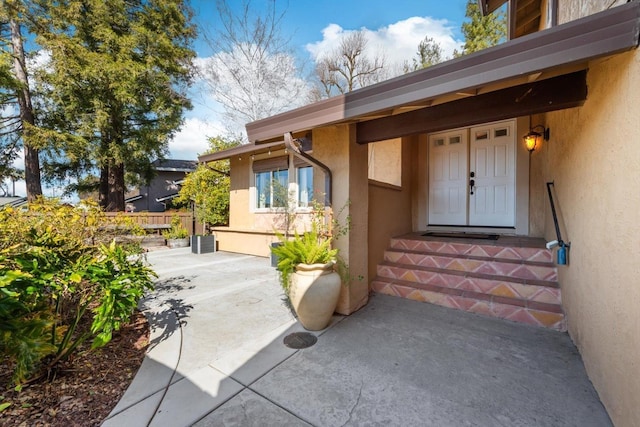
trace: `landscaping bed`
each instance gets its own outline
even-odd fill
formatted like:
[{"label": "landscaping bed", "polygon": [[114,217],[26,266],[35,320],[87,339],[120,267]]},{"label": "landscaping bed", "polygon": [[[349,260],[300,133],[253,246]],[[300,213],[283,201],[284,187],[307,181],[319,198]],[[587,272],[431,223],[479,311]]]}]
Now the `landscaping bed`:
[{"label": "landscaping bed", "polygon": [[13,366],[4,359],[0,367],[0,403],[12,403],[0,413],[0,426],[99,426],[116,405],[133,379],[144,358],[149,341],[149,326],[143,314],[137,311],[132,318],[131,324],[123,326],[121,330],[114,334],[111,342],[105,347],[89,352],[90,342],[85,343],[83,348],[59,370],[51,373],[52,379],[39,381],[25,386],[20,392],[15,392],[11,378]]}]

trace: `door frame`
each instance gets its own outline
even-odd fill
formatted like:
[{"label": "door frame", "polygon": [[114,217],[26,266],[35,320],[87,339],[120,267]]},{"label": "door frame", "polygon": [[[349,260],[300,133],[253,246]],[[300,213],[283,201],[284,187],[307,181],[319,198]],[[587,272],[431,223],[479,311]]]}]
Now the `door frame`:
[{"label": "door frame", "polygon": [[477,125],[478,126],[491,125],[515,119],[515,227],[486,227],[464,226],[429,226],[429,134],[420,135],[418,149],[418,190],[416,196],[416,213],[413,226],[415,231],[427,230],[431,231],[490,232],[499,234],[528,236],[529,232],[529,167],[530,155],[522,141],[524,136],[529,130],[530,121],[528,117],[518,117],[518,118]]}]

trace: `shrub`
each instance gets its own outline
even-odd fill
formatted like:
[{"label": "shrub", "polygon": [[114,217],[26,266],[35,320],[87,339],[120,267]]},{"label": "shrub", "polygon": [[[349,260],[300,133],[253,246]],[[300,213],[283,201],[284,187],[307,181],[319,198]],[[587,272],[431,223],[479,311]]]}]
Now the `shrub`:
[{"label": "shrub", "polygon": [[168,230],[162,232],[163,237],[166,239],[183,239],[189,236],[188,230],[183,226],[180,217],[177,215],[173,215],[171,222],[171,228]]},{"label": "shrub", "polygon": [[100,243],[105,218],[96,205],[86,204],[76,208],[49,201],[31,203],[26,211],[9,209],[0,210],[0,354],[15,362],[14,381],[19,385],[55,369],[60,362],[69,358],[83,342],[92,338],[92,348],[97,348],[109,343],[113,333],[129,320],[145,290],[151,289],[155,273],[145,265],[139,249]]}]

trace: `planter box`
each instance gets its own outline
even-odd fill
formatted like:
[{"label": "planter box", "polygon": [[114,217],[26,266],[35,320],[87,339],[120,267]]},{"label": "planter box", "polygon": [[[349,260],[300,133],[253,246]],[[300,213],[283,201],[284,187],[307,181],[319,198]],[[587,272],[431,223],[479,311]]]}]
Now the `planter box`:
[{"label": "planter box", "polygon": [[192,253],[197,254],[212,253],[216,251],[216,241],[214,235],[191,235],[191,243]]},{"label": "planter box", "polygon": [[[277,266],[279,259],[274,253],[270,251],[271,267],[277,267]],[[282,243],[280,242],[274,242],[269,246],[273,247],[277,247],[282,245]]]},{"label": "planter box", "polygon": [[188,247],[189,245],[189,240],[188,238],[184,238],[182,239],[167,239],[167,246],[170,248],[179,248]]}]

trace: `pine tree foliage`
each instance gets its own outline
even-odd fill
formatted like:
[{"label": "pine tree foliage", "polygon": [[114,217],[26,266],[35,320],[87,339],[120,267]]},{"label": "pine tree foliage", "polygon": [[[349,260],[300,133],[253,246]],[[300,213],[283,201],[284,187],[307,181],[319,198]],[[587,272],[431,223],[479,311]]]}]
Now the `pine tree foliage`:
[{"label": "pine tree foliage", "polygon": [[195,56],[191,44],[195,36],[195,28],[191,23],[192,13],[183,0],[70,0],[63,2],[52,0],[37,0],[34,7],[36,42],[51,54],[49,61],[38,73],[39,88],[42,92],[42,125],[37,132],[41,145],[49,147],[47,161],[49,173],[80,178],[89,170],[99,170],[99,188],[101,205],[108,210],[124,210],[125,174],[150,177],[151,162],[166,155],[169,140],[181,126],[183,109],[191,107],[186,92],[192,80],[192,61]]},{"label": "pine tree foliage", "polygon": [[418,44],[418,50],[415,57],[413,59],[413,64],[411,65],[405,61],[404,70],[405,73],[429,67],[449,59],[444,56],[444,50],[432,37],[427,36]]},{"label": "pine tree foliage", "polygon": [[27,55],[24,48],[24,39],[22,34],[24,23],[29,17],[26,2],[21,0],[4,0],[0,9],[0,46],[1,50],[0,69],[0,88],[4,95],[0,96],[2,103],[2,122],[3,126],[0,137],[2,141],[2,151],[0,155],[4,171],[3,175],[9,174],[15,176],[16,171],[9,167],[7,162],[13,161],[21,144],[23,150],[24,166],[24,174],[28,200],[33,201],[42,195],[41,175],[39,153],[33,130],[36,123],[36,119],[32,101],[32,92],[29,82],[29,72],[27,68]]},{"label": "pine tree foliage", "polygon": [[461,30],[466,40],[461,53],[456,51],[456,56],[464,55],[485,49],[505,41],[507,34],[507,23],[506,14],[502,8],[486,16],[482,16],[477,0],[468,0],[466,8],[466,16],[469,21],[463,22]]}]

